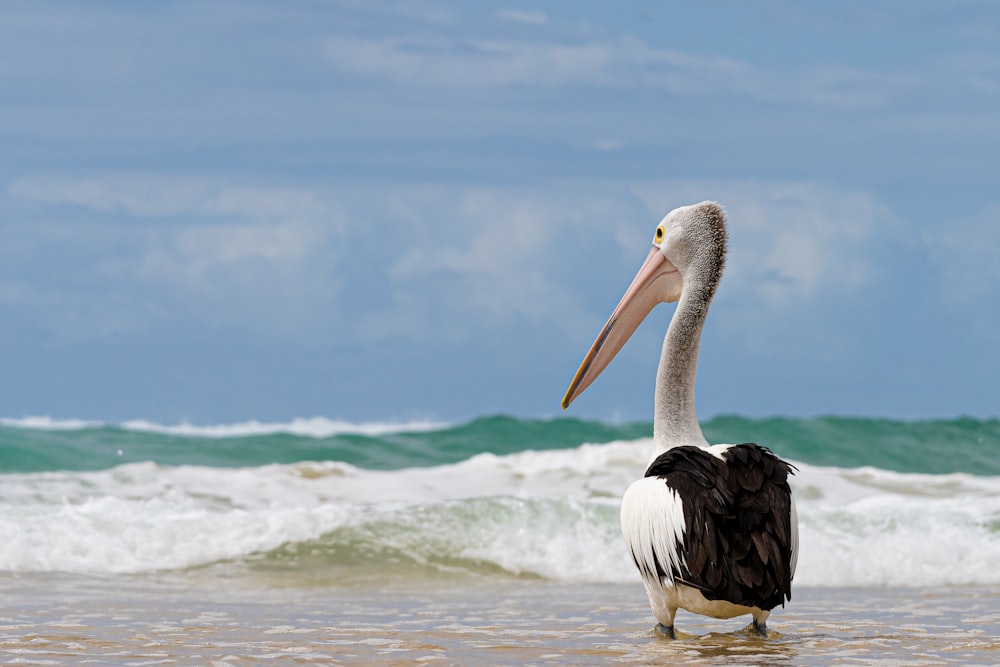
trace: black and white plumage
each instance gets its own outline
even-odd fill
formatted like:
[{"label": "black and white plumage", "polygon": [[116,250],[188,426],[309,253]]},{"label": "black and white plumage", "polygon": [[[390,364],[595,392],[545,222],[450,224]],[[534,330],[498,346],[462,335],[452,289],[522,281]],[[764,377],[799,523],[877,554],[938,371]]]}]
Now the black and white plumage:
[{"label": "black and white plumage", "polygon": [[[643,580],[657,619],[670,632],[676,607],[721,618],[751,613],[759,633],[763,630],[768,611],[790,599],[796,549],[794,508],[787,478],[793,468],[763,447],[751,443],[713,448],[682,446],[669,449],[654,460],[642,479],[632,484],[623,498],[621,517],[626,543]],[[671,510],[664,521],[664,508]]]},{"label": "black and white plumage", "polygon": [[563,400],[564,409],[601,373],[656,303],[679,301],[665,339],[656,382],[654,417],[654,450],[644,476],[629,487],[622,500],[621,521],[627,548],[641,575],[653,613],[665,635],[674,636],[674,619],[677,608],[718,618],[752,614],[754,630],[763,635],[770,610],[790,599],[798,549],[797,518],[788,479],[795,469],[763,447],[753,443],[709,446],[703,435],[694,409],[694,386],[701,333],[707,312],[723,271],[727,240],[724,211],[712,201],[673,210],[658,225],[650,254],[584,360]]}]

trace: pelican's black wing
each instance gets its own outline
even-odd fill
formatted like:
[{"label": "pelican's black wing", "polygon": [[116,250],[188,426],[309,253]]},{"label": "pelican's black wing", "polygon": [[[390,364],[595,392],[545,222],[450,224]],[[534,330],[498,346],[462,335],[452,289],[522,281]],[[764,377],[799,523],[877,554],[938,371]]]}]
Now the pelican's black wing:
[{"label": "pelican's black wing", "polygon": [[698,588],[708,600],[725,600],[735,604],[769,610],[790,600],[795,546],[791,493],[787,479],[795,468],[753,442],[721,448],[721,458],[708,450],[691,446],[672,448],[655,459],[644,476],[660,478],[681,500],[685,526],[677,550],[682,559],[679,568],[671,568],[675,581]]}]

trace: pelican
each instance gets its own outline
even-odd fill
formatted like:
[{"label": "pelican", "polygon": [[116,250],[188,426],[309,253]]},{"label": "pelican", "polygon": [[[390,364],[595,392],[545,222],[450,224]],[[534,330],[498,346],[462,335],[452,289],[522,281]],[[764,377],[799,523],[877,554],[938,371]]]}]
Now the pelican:
[{"label": "pelican", "polygon": [[795,468],[756,443],[708,445],[697,420],[694,401],[696,369],[701,335],[707,312],[723,272],[727,245],[725,213],[719,204],[708,201],[671,210],[657,226],[649,255],[585,357],[561,402],[565,410],[603,371],[650,311],[660,302],[678,302],[665,337],[655,385],[653,449],[645,474],[625,491],[621,507],[621,524],[626,546],[640,574],[660,633],[675,639],[674,620],[677,609],[722,619],[752,614],[747,630],[766,638],[766,622],[771,610],[791,599],[791,583],[797,562],[798,532],[795,505],[787,479]]}]

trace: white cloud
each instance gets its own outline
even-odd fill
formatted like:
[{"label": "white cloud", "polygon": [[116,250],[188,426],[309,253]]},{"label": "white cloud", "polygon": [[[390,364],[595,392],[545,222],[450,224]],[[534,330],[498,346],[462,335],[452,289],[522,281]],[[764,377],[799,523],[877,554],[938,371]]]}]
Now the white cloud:
[{"label": "white cloud", "polygon": [[614,152],[622,150],[626,147],[625,143],[619,140],[613,139],[600,139],[591,143],[587,148],[602,152]]},{"label": "white cloud", "polygon": [[[331,272],[342,255],[334,241],[344,235],[343,216],[333,196],[303,188],[230,185],[204,180],[144,175],[112,175],[81,178],[59,176],[24,178],[14,182],[8,190],[15,199],[27,200],[42,211],[43,219],[30,226],[31,239],[20,240],[30,251],[44,254],[54,244],[75,246],[77,262],[72,271],[89,270],[88,281],[103,281],[106,308],[133,312],[127,317],[105,312],[101,319],[134,329],[159,317],[188,317],[192,311],[209,322],[293,333],[296,326],[305,331],[332,317],[343,281]],[[35,291],[36,305],[62,303],[58,310],[68,314],[78,311],[74,289],[64,285]],[[88,210],[91,217],[74,225],[60,220],[79,216],[59,210],[64,204]],[[26,304],[24,295],[9,285],[0,301]],[[137,302],[153,303],[149,308],[135,308]],[[22,225],[21,236],[29,235],[28,227]]]},{"label": "white cloud", "polygon": [[9,188],[10,196],[43,204],[67,204],[106,213],[118,212],[141,217],[162,217],[175,215],[199,208],[203,205],[210,192],[208,184],[196,179],[139,175],[114,174],[99,177],[45,176],[20,178],[14,181]]},{"label": "white cloud", "polygon": [[476,39],[462,40],[439,38],[365,38],[338,36],[329,39],[326,48],[327,57],[336,68],[360,74],[381,76],[404,83],[470,87],[481,87],[514,84],[537,84],[610,82],[607,71],[613,60],[613,46],[602,43],[566,45]]},{"label": "white cloud", "polygon": [[465,192],[453,214],[456,219],[472,221],[466,228],[470,237],[462,247],[436,244],[413,249],[398,262],[392,271],[395,276],[407,278],[424,273],[443,271],[471,274],[495,274],[536,253],[545,245],[549,232],[550,220],[542,203],[532,199],[506,200],[493,193],[482,190]]},{"label": "white cloud", "polygon": [[[238,266],[252,264],[257,272],[267,275],[269,269],[282,271],[293,268],[325,245],[326,240],[343,232],[341,215],[314,193],[303,189],[223,187],[212,192],[188,213],[203,218],[192,224],[183,224],[160,237],[161,241],[148,247],[141,260],[141,275],[148,278],[181,282],[197,288],[210,279],[215,281]],[[324,260],[332,265],[336,258],[330,253]]]},{"label": "white cloud", "polygon": [[336,0],[336,4],[356,12],[372,14],[382,20],[386,17],[414,21],[420,23],[442,25],[453,25],[457,19],[456,14],[449,8],[440,4],[385,1],[381,0]]},{"label": "white cloud", "polygon": [[320,227],[304,222],[291,221],[267,224],[222,224],[185,226],[162,236],[162,241],[147,248],[139,262],[139,274],[145,278],[186,284],[193,288],[201,288],[207,280],[217,279],[219,274],[231,271],[238,264],[259,261],[266,265],[290,265],[303,259],[325,240],[325,233]]},{"label": "white cloud", "polygon": [[390,307],[366,313],[362,323],[363,334],[371,338],[439,336],[460,340],[479,330],[504,326],[520,318],[566,330],[578,325],[586,311],[566,269],[580,240],[603,222],[600,216],[609,207],[599,194],[570,192],[565,189],[458,187],[448,188],[415,188],[397,193],[394,207],[408,212],[398,258],[385,269],[393,292]]},{"label": "white cloud", "polygon": [[[319,219],[328,215],[327,205],[313,192],[304,188],[233,186],[196,178],[169,175],[127,174],[106,174],[92,177],[58,176],[40,176],[19,178],[12,182],[8,190],[12,197],[42,204],[67,204],[102,213],[117,213],[140,218],[161,218],[208,214],[261,220],[300,219]],[[327,218],[333,223],[339,223],[335,218]]]},{"label": "white cloud", "polygon": [[340,220],[331,214],[328,203],[323,201],[315,192],[302,188],[244,187],[222,187],[205,202],[205,211],[215,212],[260,220],[324,220],[332,226],[340,226]]},{"label": "white cloud", "polygon": [[345,71],[386,78],[400,83],[477,88],[508,85],[563,85],[576,84],[616,88],[627,86],[665,90],[680,96],[715,94],[737,95],[774,102],[803,104],[838,109],[879,108],[904,94],[913,93],[936,82],[924,81],[911,74],[834,64],[794,65],[767,69],[736,58],[654,47],[632,36],[564,42],[550,42],[521,39],[483,39],[472,37],[386,37],[368,38],[340,35],[327,40],[326,52],[332,66]]},{"label": "white cloud", "polygon": [[328,236],[342,231],[342,217],[331,204],[307,189],[220,185],[197,179],[142,175],[111,175],[100,177],[35,177],[16,180],[8,189],[13,197],[49,205],[70,204],[121,220],[128,225],[143,227],[164,218],[171,224],[154,226],[149,238],[161,243],[146,250],[143,271],[146,275],[175,276],[186,282],[197,281],[209,269],[252,259],[275,263],[297,260],[307,254]]},{"label": "white cloud", "polygon": [[504,9],[497,12],[497,16],[502,19],[518,23],[538,26],[548,24],[548,18],[546,14],[540,10],[532,11],[528,11],[513,9]]}]

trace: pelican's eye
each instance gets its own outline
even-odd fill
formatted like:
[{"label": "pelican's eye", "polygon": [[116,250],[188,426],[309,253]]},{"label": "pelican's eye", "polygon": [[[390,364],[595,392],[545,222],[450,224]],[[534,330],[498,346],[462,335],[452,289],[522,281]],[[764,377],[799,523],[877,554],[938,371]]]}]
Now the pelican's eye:
[{"label": "pelican's eye", "polygon": [[662,225],[657,227],[654,237],[654,243],[659,245],[663,241],[665,233],[664,227]]}]

